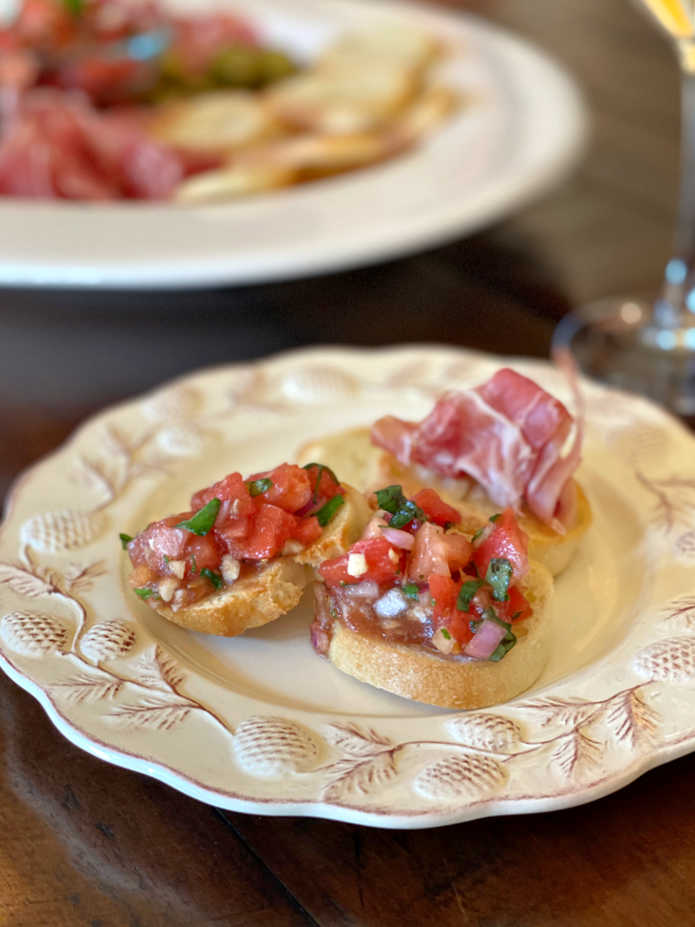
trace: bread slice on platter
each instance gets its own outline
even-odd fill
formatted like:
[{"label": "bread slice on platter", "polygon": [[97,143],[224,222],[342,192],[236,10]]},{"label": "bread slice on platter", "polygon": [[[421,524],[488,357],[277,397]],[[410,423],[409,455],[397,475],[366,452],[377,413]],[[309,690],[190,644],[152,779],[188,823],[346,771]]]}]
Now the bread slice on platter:
[{"label": "bread slice on platter", "polygon": [[536,682],[548,661],[552,638],[552,623],[549,613],[553,590],[553,580],[548,570],[540,564],[531,561],[528,574],[522,584],[523,592],[533,607],[533,615],[514,626],[517,644],[498,662],[440,656],[424,649],[364,635],[348,628],[337,619],[333,622],[326,656],[336,668],[361,681],[400,696],[437,706],[454,709],[480,708],[508,701],[526,690]]},{"label": "bread slice on platter", "polygon": [[[267,624],[294,608],[314,575],[313,568],[328,558],[338,556],[359,537],[372,512],[362,494],[350,486],[322,476],[322,468],[285,465],[245,481],[236,473],[192,496],[191,511],[154,522],[133,539],[122,535],[133,565],[130,582],[136,594],[165,619],[191,630],[234,637],[247,629]],[[288,497],[280,498],[271,484],[279,472],[295,498],[299,515],[290,515]],[[304,479],[310,473],[312,496],[308,504],[296,488],[297,479]],[[319,514],[326,501],[336,503],[339,496],[343,500],[322,519]],[[214,503],[218,504],[202,527],[193,523]],[[318,489],[320,479],[328,480],[330,494]],[[250,484],[257,491],[253,496],[246,490]]]}]

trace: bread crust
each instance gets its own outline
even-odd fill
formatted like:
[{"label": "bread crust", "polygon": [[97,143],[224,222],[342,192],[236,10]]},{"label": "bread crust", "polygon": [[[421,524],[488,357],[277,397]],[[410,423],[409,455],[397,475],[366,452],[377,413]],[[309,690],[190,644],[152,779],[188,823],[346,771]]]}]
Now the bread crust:
[{"label": "bread crust", "polygon": [[537,680],[547,662],[553,627],[548,615],[553,589],[552,577],[544,565],[531,562],[529,572],[521,587],[535,610],[531,617],[512,626],[518,642],[499,662],[463,660],[440,657],[420,647],[404,645],[362,635],[346,628],[339,620],[335,620],[327,656],[338,669],[362,681],[395,694],[436,706],[453,709],[467,709],[480,708],[508,701],[527,689]]},{"label": "bread crust", "polygon": [[[467,480],[442,480],[423,468],[406,467],[391,454],[372,444],[368,428],[358,427],[324,437],[304,444],[298,451],[297,460],[301,465],[311,459],[321,462],[344,473],[351,484],[366,492],[393,483],[400,483],[406,496],[412,496],[426,486],[436,489],[444,500],[458,509],[462,514],[461,526],[464,531],[472,533],[479,529],[498,508],[478,489],[471,492],[471,482]],[[521,514],[519,523],[529,537],[529,557],[540,562],[555,576],[567,567],[592,521],[590,504],[580,484],[573,480],[577,495],[576,517],[571,527],[562,535],[527,512]]]},{"label": "bread crust", "polygon": [[290,557],[281,557],[269,562],[257,572],[240,578],[230,587],[211,594],[187,607],[175,611],[163,602],[153,602],[153,607],[163,617],[185,628],[206,633],[225,636],[236,636],[249,628],[258,627],[274,620],[292,609],[299,603],[307,581],[307,569]]},{"label": "bread crust", "polygon": [[163,617],[180,626],[205,633],[226,636],[235,636],[250,628],[259,627],[272,621],[293,609],[299,602],[307,584],[312,578],[312,569],[325,560],[340,555],[360,537],[372,513],[364,496],[351,486],[343,483],[345,502],[325,529],[321,537],[311,545],[295,555],[276,558],[259,567],[256,572],[242,576],[229,587],[216,591],[186,607],[175,610],[163,601],[153,598],[147,603]]}]

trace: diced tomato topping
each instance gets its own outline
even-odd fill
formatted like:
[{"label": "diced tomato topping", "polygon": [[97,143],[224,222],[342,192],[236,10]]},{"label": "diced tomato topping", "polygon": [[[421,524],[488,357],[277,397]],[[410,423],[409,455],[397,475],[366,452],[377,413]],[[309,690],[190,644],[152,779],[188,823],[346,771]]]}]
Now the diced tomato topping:
[{"label": "diced tomato topping", "polygon": [[473,634],[470,628],[470,621],[473,616],[469,613],[460,611],[456,606],[458,596],[462,583],[456,581],[449,577],[434,574],[429,577],[428,583],[430,592],[434,600],[432,620],[434,630],[443,627],[462,645],[472,638]]},{"label": "diced tomato topping", "polygon": [[269,478],[271,486],[255,498],[277,506],[291,513],[297,512],[306,506],[311,499],[312,493],[309,475],[304,469],[298,466],[284,463],[270,471],[255,474],[248,478],[248,483]]},{"label": "diced tomato topping", "polygon": [[249,493],[246,481],[243,478],[241,473],[233,472],[211,486],[201,490],[194,494],[191,499],[191,508],[196,511],[204,506],[214,498],[219,498],[221,502],[229,501],[234,504],[229,515],[233,517],[248,517],[253,515],[255,511],[253,500]]},{"label": "diced tomato topping", "polygon": [[279,555],[286,541],[293,536],[296,529],[297,520],[294,516],[275,505],[269,504],[261,504],[252,525],[250,535],[244,540],[240,546],[242,558],[256,560],[267,559]]},{"label": "diced tomato topping", "polygon": [[304,468],[309,477],[312,490],[312,496],[318,502],[328,501],[341,491],[340,483],[335,480],[327,468],[318,464],[312,464]]},{"label": "diced tomato topping", "polygon": [[[353,545],[347,553],[339,557],[324,562],[319,568],[319,572],[328,585],[339,585],[343,583],[356,583],[366,580],[373,580],[379,584],[391,582],[400,571],[401,566],[402,554],[394,549],[392,545],[383,537],[371,537],[359,541]],[[364,554],[367,570],[356,577],[348,572],[349,559],[351,554]]]},{"label": "diced tomato topping", "polygon": [[413,498],[416,505],[421,508],[430,520],[435,523],[442,526],[457,524],[461,521],[460,513],[454,508],[443,501],[435,490],[430,488],[426,488],[419,491]]},{"label": "diced tomato topping", "polygon": [[444,533],[442,528],[431,523],[426,523],[417,531],[412,554],[408,566],[408,576],[418,582],[424,581],[433,573],[447,576],[452,572],[465,567],[471,559],[472,545],[464,535],[454,532]]},{"label": "diced tomato topping", "polygon": [[292,537],[300,542],[306,547],[315,542],[322,534],[323,530],[320,525],[317,518],[312,516],[301,518],[296,518],[296,524]]},{"label": "diced tomato topping", "polygon": [[523,620],[531,616],[533,612],[532,606],[520,590],[518,586],[514,585],[509,588],[509,597],[507,601],[503,603],[495,603],[495,607],[498,614],[501,619],[508,622],[514,622]]},{"label": "diced tomato topping", "polygon": [[528,569],[528,538],[524,531],[520,528],[513,510],[508,507],[494,523],[494,528],[486,539],[474,550],[472,559],[476,566],[481,577],[485,577],[491,558],[505,558],[512,564],[514,581],[519,581],[526,573]]},{"label": "diced tomato topping", "polygon": [[192,572],[199,572],[203,569],[216,569],[224,552],[224,546],[221,545],[216,532],[213,531],[201,537],[187,531],[188,536],[185,551],[185,558],[187,562],[187,568]]}]

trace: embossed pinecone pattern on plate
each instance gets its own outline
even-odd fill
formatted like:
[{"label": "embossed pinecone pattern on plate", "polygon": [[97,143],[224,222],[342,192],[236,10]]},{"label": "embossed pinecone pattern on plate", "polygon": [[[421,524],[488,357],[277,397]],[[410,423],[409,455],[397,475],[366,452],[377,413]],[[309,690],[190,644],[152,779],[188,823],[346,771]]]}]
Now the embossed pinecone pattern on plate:
[{"label": "embossed pinecone pattern on plate", "polygon": [[502,764],[492,757],[472,754],[456,755],[452,754],[425,768],[416,776],[413,785],[416,792],[424,797],[436,800],[451,800],[463,798],[468,799],[482,797],[505,782],[508,774]]},{"label": "embossed pinecone pattern on plate", "polygon": [[282,383],[282,392],[289,399],[304,403],[322,403],[332,400],[344,399],[354,394],[357,389],[357,383],[351,375],[341,370],[327,366],[315,366],[298,369],[287,374]]},{"label": "embossed pinecone pattern on plate", "polygon": [[464,714],[451,720],[448,725],[451,735],[461,742],[479,749],[500,753],[509,753],[514,751],[519,745],[522,739],[522,733],[520,725],[516,722],[504,717],[488,713]]},{"label": "embossed pinecone pattern on plate", "polygon": [[126,655],[132,648],[136,640],[136,634],[132,625],[124,621],[116,620],[111,620],[96,624],[86,633],[81,642],[81,649],[87,657],[95,662],[106,661]]},{"label": "embossed pinecone pattern on plate", "polygon": [[23,543],[43,552],[54,553],[81,548],[92,542],[101,532],[104,526],[104,518],[101,514],[74,510],[62,510],[36,515],[24,522],[21,529],[21,538]]},{"label": "embossed pinecone pattern on plate", "polygon": [[0,634],[10,648],[16,652],[31,656],[37,656],[53,652],[63,652],[67,641],[67,628],[55,617],[42,613],[26,611],[14,611],[5,615],[0,622]]},{"label": "embossed pinecone pattern on plate", "polygon": [[691,682],[695,679],[695,637],[680,637],[661,640],[645,648],[637,654],[633,662],[635,670],[643,676],[654,681]]},{"label": "embossed pinecone pattern on plate", "polygon": [[313,733],[301,725],[283,718],[255,716],[240,723],[235,736],[234,743],[237,760],[244,770],[253,775],[265,777],[280,776],[284,774],[309,771],[316,765],[320,752],[320,742]]}]

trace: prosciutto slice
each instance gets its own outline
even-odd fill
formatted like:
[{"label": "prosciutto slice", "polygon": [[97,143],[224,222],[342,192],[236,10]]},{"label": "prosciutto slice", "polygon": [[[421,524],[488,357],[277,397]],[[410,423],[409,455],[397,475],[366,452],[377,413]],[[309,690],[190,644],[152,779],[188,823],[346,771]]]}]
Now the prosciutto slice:
[{"label": "prosciutto slice", "polygon": [[[531,380],[505,367],[475,389],[445,393],[420,423],[404,421],[391,416],[377,420],[372,429],[372,442],[394,454],[405,465],[419,464],[444,477],[471,477],[482,485],[493,502],[501,507],[511,506],[519,510],[524,503],[532,514],[561,532],[572,509],[568,483],[580,460],[582,429],[581,420],[576,423],[564,405]],[[576,432],[570,449],[564,457],[562,452],[574,425]]]}]

